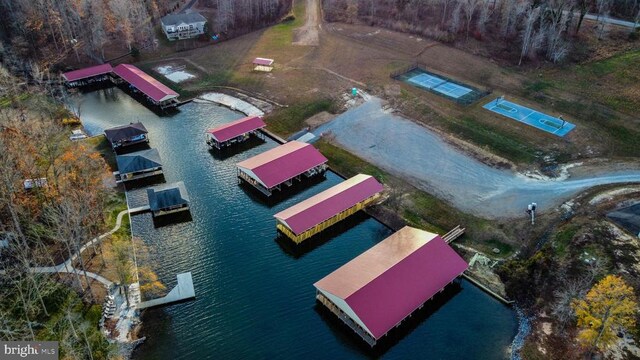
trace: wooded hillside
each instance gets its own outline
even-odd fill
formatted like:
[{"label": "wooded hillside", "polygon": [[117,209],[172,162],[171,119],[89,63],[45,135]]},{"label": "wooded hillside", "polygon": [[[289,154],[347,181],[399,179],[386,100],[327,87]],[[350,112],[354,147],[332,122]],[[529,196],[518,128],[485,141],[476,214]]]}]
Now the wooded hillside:
[{"label": "wooded hillside", "polygon": [[[640,2],[636,0],[545,0],[539,1],[519,0],[322,0],[326,20],[352,23],[358,21],[395,30],[423,35],[441,41],[450,42],[472,38],[481,41],[499,43],[518,51],[513,51],[510,60],[519,63],[528,58],[544,58],[555,63],[563,61],[582,39],[579,35],[585,31],[584,18],[587,13],[597,15],[595,28],[589,30],[600,40],[605,41],[611,26],[606,20],[613,15],[631,21],[640,22]],[[628,29],[629,40],[635,40],[639,37],[638,32]]]}]

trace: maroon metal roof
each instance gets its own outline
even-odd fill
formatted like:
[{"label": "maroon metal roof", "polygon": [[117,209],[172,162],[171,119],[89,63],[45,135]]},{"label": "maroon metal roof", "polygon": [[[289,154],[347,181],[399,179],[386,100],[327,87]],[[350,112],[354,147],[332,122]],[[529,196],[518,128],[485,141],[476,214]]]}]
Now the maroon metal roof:
[{"label": "maroon metal roof", "polygon": [[356,317],[355,321],[363,324],[368,332],[376,339],[380,338],[467,269],[468,265],[439,235],[406,226],[400,230],[314,284],[317,289],[341,300],[339,306],[345,307],[343,311]]},{"label": "maroon metal roof", "polygon": [[376,179],[369,175],[359,174],[351,178],[310,198],[274,215],[279,220],[289,227],[294,234],[298,235],[306,231],[339,213],[376,194],[383,190],[383,186]]},{"label": "maroon metal roof", "polygon": [[121,64],[112,69],[116,74],[155,101],[159,102],[171,99],[177,97],[179,94],[172,90],[152,77],[133,65],[127,64]]},{"label": "maroon metal roof", "polygon": [[219,142],[223,142],[234,138],[255,130],[265,127],[266,125],[260,116],[252,116],[250,117],[246,117],[207,131],[210,134]]},{"label": "maroon metal roof", "polygon": [[272,188],[307,171],[328,161],[319,151],[309,144],[296,141],[291,141],[241,162],[236,165],[267,188]]},{"label": "maroon metal roof", "polygon": [[253,64],[257,65],[270,66],[274,63],[274,61],[273,59],[263,58],[258,57],[253,60]]},{"label": "maroon metal roof", "polygon": [[83,79],[108,73],[113,71],[112,65],[108,64],[103,64],[94,66],[72,71],[66,72],[62,74],[66,81],[75,81]]}]

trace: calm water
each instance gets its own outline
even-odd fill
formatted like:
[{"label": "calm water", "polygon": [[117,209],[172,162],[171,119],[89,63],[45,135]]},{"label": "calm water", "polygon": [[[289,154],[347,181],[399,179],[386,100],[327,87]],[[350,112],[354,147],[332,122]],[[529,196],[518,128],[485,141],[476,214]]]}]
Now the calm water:
[{"label": "calm water", "polygon": [[460,286],[429,306],[428,312],[414,317],[415,324],[403,328],[399,342],[382,352],[370,353],[346,330],[316,308],[313,283],[391,234],[385,226],[363,215],[355,218],[325,238],[322,244],[303,254],[291,254],[275,241],[276,234],[273,214],[338,183],[342,180],[334,174],[277,204],[265,204],[257,197],[237,185],[234,163],[276,146],[271,139],[225,159],[217,159],[207,150],[204,134],[205,129],[239,118],[243,115],[214,105],[204,104],[189,104],[182,107],[180,114],[161,119],[117,89],[83,95],[82,116],[86,128],[92,133],[99,133],[105,128],[138,120],[142,121],[150,132],[151,146],[158,148],[164,163],[167,182],[183,180],[191,197],[192,221],[154,229],[150,214],[133,216],[132,231],[148,244],[152,253],[152,266],[170,289],[175,283],[175,273],[192,271],[197,297],[195,301],[147,311],[144,316],[146,341],[136,353],[136,359],[334,359],[380,357],[390,359],[503,359],[517,326],[513,312],[469,283],[462,281]]}]

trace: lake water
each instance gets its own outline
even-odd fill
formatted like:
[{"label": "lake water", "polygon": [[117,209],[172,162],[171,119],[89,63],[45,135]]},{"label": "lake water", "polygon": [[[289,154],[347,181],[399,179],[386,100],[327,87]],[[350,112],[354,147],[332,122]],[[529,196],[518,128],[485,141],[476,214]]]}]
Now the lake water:
[{"label": "lake water", "polygon": [[150,265],[170,289],[176,283],[175,274],[192,271],[197,298],[193,301],[146,311],[143,317],[146,341],[134,354],[137,359],[339,359],[366,358],[405,359],[504,359],[517,327],[514,312],[466,281],[454,286],[436,301],[431,302],[393,337],[394,341],[380,351],[371,352],[349,331],[315,304],[315,292],[312,284],[391,234],[388,228],[365,215],[357,216],[323,237],[320,245],[304,253],[292,253],[275,241],[276,232],[273,214],[340,182],[340,178],[332,173],[276,204],[266,204],[256,195],[237,185],[235,163],[277,146],[274,141],[258,142],[243,151],[225,158],[216,158],[207,148],[204,134],[206,129],[242,117],[239,113],[215,105],[190,103],[181,107],[179,113],[170,117],[159,117],[116,88],[82,95],[82,120],[89,133],[98,134],[105,128],[141,120],[149,131],[150,145],[158,149],[162,158],[167,182],[183,181],[190,195],[192,221],[155,228],[150,214],[132,216],[133,234],[142,238],[151,250]]}]

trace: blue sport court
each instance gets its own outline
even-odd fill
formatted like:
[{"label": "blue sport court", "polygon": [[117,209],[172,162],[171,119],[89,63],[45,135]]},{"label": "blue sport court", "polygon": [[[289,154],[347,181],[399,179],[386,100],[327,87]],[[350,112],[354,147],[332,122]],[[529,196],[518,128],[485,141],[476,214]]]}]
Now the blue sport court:
[{"label": "blue sport court", "polygon": [[504,100],[500,100],[498,98],[484,105],[484,108],[504,116],[518,121],[555,135],[560,137],[564,136],[576,127],[574,124],[567,122],[560,119],[514,103]]},{"label": "blue sport court", "polygon": [[474,90],[451,82],[447,80],[431,74],[421,73],[414,76],[407,79],[408,82],[413,84],[445,95],[456,99],[466,95]]}]

